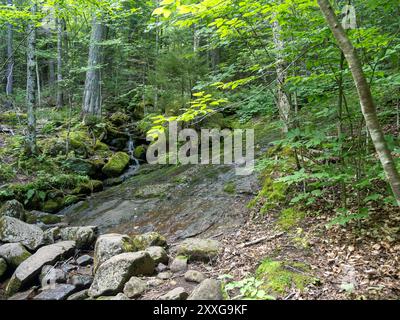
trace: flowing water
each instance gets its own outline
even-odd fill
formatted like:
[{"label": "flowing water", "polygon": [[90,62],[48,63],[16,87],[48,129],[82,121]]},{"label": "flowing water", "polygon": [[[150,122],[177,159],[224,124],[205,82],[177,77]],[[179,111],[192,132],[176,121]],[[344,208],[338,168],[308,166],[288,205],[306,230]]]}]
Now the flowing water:
[{"label": "flowing water", "polygon": [[[101,232],[114,232],[130,234],[135,234],[152,231],[157,231],[172,239],[180,239],[196,236],[207,236],[221,232],[225,230],[238,228],[245,220],[249,213],[247,206],[248,202],[256,195],[259,189],[259,180],[256,173],[249,176],[236,176],[234,165],[192,165],[182,166],[166,165],[162,166],[145,164],[140,167],[137,160],[133,157],[133,165],[128,171],[129,176],[122,184],[109,188],[102,192],[92,195],[85,200],[64,210],[66,221],[73,225],[97,225]],[[128,149],[133,156],[134,144],[132,138]],[[272,138],[257,146],[262,150]]]}]

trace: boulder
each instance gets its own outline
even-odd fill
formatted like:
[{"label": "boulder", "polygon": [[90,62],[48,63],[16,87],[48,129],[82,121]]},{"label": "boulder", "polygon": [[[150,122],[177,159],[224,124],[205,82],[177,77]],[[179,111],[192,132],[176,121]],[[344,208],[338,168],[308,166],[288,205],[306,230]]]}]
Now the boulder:
[{"label": "boulder", "polygon": [[131,277],[129,281],[125,284],[123,292],[129,298],[136,298],[140,296],[146,291],[147,287],[147,286],[146,282],[137,277]]},{"label": "boulder", "polygon": [[65,166],[68,170],[83,176],[94,176],[96,173],[96,167],[89,160],[78,158],[68,158],[64,163]]},{"label": "boulder", "polygon": [[178,245],[177,250],[177,254],[187,256],[190,260],[209,261],[217,257],[221,250],[221,246],[219,242],[215,240],[210,239],[190,238],[191,239],[186,239]]},{"label": "boulder", "polygon": [[120,293],[115,296],[110,298],[109,300],[130,300],[129,297],[128,297],[124,294],[122,293]]},{"label": "boulder", "polygon": [[68,283],[73,285],[78,289],[88,289],[91,285],[93,282],[93,276],[89,275],[79,274],[75,274],[69,279]]},{"label": "boulder", "polygon": [[156,264],[160,264],[160,263],[164,264],[168,264],[169,259],[167,253],[164,248],[156,246],[151,246],[144,250],[149,253],[149,254],[155,262]]},{"label": "boulder", "polygon": [[53,227],[48,229],[44,231],[44,242],[47,244],[52,244],[59,240],[60,240],[60,234],[61,230],[60,227],[56,226],[58,227]]},{"label": "boulder", "polygon": [[43,244],[44,240],[44,235],[42,230],[38,227],[34,225],[31,225],[14,218],[6,216],[0,217],[0,241],[7,243],[21,243],[30,250],[36,250],[39,246]]},{"label": "boulder", "polygon": [[60,215],[51,214],[35,210],[35,211],[28,212],[26,216],[26,222],[32,224],[38,223],[42,223],[45,225],[53,225],[57,224],[61,222],[62,218]]},{"label": "boulder", "polygon": [[168,270],[168,267],[162,263],[159,263],[155,269],[155,270],[157,273],[164,272]]},{"label": "boulder", "polygon": [[42,288],[44,288],[53,287],[55,284],[66,283],[67,279],[67,273],[61,269],[52,267],[54,266],[48,265],[47,265],[42,268],[41,274],[39,278],[40,279]]},{"label": "boulder", "polygon": [[157,276],[158,279],[163,280],[167,280],[171,278],[172,278],[173,274],[173,273],[169,271],[164,271],[166,272],[160,272]]},{"label": "boulder", "polygon": [[34,297],[37,293],[38,287],[35,286],[26,291],[22,292],[20,292],[16,294],[11,297],[8,298],[8,300],[29,300]]},{"label": "boulder", "polygon": [[31,255],[21,243],[8,243],[10,244],[5,244],[1,246],[0,247],[0,257],[2,257],[6,260],[8,265],[12,268],[15,269],[24,261],[31,256]]},{"label": "boulder", "polygon": [[172,272],[177,273],[182,272],[187,270],[188,266],[188,261],[187,257],[183,256],[177,256],[172,262],[169,268]]},{"label": "boulder", "polygon": [[164,295],[160,297],[159,296],[159,300],[185,300],[188,298],[188,294],[183,287],[178,287],[170,291]]},{"label": "boulder", "polygon": [[139,235],[135,236],[133,240],[135,244],[139,250],[143,250],[151,246],[158,246],[166,248],[165,247],[167,246],[167,242],[164,236],[163,236],[156,232],[149,232]]},{"label": "boulder", "polygon": [[163,280],[155,278],[149,278],[147,281],[147,286],[149,287],[153,287],[151,288],[157,287],[163,284],[164,282]]},{"label": "boulder", "polygon": [[84,255],[82,256],[77,259],[76,258],[76,263],[80,266],[84,266],[91,265],[93,262],[93,258],[91,256],[87,255]]},{"label": "boulder", "polygon": [[73,285],[67,284],[57,284],[53,288],[44,290],[38,295],[34,297],[34,300],[66,300],[69,295],[73,294],[76,289]]},{"label": "boulder", "polygon": [[88,289],[87,289],[80,291],[73,294],[68,297],[67,300],[84,300],[88,298]]},{"label": "boulder", "polygon": [[194,289],[194,290],[189,297],[188,300],[223,300],[223,295],[221,287],[221,283],[219,281],[212,279],[207,279],[203,281]]},{"label": "boulder", "polygon": [[0,211],[0,217],[2,216],[6,216],[25,221],[26,217],[26,212],[23,205],[19,202],[16,200],[11,200],[6,202],[1,206]]},{"label": "boulder", "polygon": [[135,252],[123,253],[113,257],[104,262],[97,270],[93,283],[89,290],[89,295],[92,297],[98,297],[104,295],[112,295],[122,291],[126,282],[133,276],[142,275],[151,275],[154,271],[155,265],[153,260],[147,252],[142,251],[140,252]]},{"label": "boulder", "polygon": [[97,240],[95,245],[94,262],[94,270],[96,271],[97,269],[102,263],[111,258],[122,253],[136,251],[136,248],[132,241],[130,237],[126,235],[114,234],[106,234],[100,236]]},{"label": "boulder", "polygon": [[123,152],[117,152],[108,160],[107,164],[103,167],[102,171],[106,176],[111,177],[116,177],[122,174],[126,167],[128,166],[130,159],[129,155]]},{"label": "boulder", "polygon": [[50,199],[46,201],[43,205],[42,210],[47,213],[56,213],[63,209],[65,205],[64,199],[61,197],[55,197],[57,198]]},{"label": "boulder", "polygon": [[0,280],[6,272],[7,270],[7,263],[5,259],[1,258],[0,259]]},{"label": "boulder", "polygon": [[185,273],[184,277],[186,281],[191,282],[200,283],[205,280],[205,275],[202,273],[198,271],[192,270],[190,270]]},{"label": "boulder", "polygon": [[25,286],[35,279],[40,273],[43,266],[48,265],[52,265],[56,262],[62,258],[67,258],[73,254],[75,249],[76,245],[74,241],[65,241],[50,245],[40,248],[37,252],[21,263],[15,271],[7,286],[6,291],[7,295],[10,296],[18,292],[21,288]]},{"label": "boulder", "polygon": [[75,241],[77,248],[89,248],[96,240],[98,233],[98,228],[95,226],[85,226],[83,227],[68,227],[61,230],[60,235],[61,239],[65,241]]}]

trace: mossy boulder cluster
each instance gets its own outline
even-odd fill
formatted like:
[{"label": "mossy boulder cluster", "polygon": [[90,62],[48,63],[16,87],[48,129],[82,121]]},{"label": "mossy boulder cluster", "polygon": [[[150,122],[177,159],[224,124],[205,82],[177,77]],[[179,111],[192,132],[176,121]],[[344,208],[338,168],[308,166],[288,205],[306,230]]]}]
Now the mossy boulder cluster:
[{"label": "mossy boulder cluster", "polygon": [[[0,152],[0,156],[15,157],[20,157],[19,163],[22,169],[34,172],[34,179],[27,183],[11,183],[0,189],[0,205],[9,200],[14,199],[25,205],[21,206],[31,210],[38,210],[54,214],[66,207],[76,203],[92,193],[102,191],[105,185],[115,185],[120,183],[124,180],[119,178],[129,165],[131,158],[126,152],[129,136],[127,126],[130,122],[130,117],[121,111],[111,115],[105,123],[83,124],[78,120],[73,119],[69,127],[60,121],[50,120],[44,125],[44,137],[39,140],[39,148],[42,154],[42,159],[34,158],[24,158],[14,152],[22,145],[19,140],[10,136],[5,146]],[[13,113],[1,113],[2,117],[6,123],[14,124],[20,118],[24,119],[23,115],[17,115]],[[16,174],[8,165],[1,165],[0,177],[4,176],[11,181]],[[139,145],[133,152],[144,161],[146,147]],[[0,215],[15,215],[15,209],[5,209],[0,211]],[[50,218],[40,218],[46,220]]]}]

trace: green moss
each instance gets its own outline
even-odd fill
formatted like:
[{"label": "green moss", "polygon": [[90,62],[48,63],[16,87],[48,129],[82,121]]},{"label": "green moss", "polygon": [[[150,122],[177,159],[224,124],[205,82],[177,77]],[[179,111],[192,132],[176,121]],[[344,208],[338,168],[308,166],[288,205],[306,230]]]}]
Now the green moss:
[{"label": "green moss", "polygon": [[61,222],[61,217],[60,217],[56,215],[47,215],[40,217],[36,220],[38,220],[43,223],[47,225],[49,225],[56,224]]},{"label": "green moss", "polygon": [[143,250],[151,246],[157,246],[166,247],[167,243],[166,238],[156,232],[151,232],[133,237],[132,242],[135,247],[138,250]]},{"label": "green moss", "polygon": [[117,126],[121,126],[128,123],[130,121],[130,117],[128,115],[121,112],[117,112],[113,114],[112,114],[110,118],[109,118],[111,122],[112,123]]},{"label": "green moss", "polygon": [[23,124],[26,123],[27,118],[27,114],[23,113],[7,112],[3,112],[5,113],[0,113],[0,122],[5,124],[12,125],[18,125],[19,123]]},{"label": "green moss", "polygon": [[117,152],[110,158],[107,164],[103,167],[102,172],[109,177],[115,177],[123,173],[124,169],[126,168],[129,163],[130,159],[129,155],[123,152]]},{"label": "green moss", "polygon": [[146,150],[144,146],[139,146],[134,149],[134,154],[133,152],[134,157],[139,159],[144,157],[143,156],[146,154]]},{"label": "green moss", "polygon": [[302,220],[304,219],[306,215],[304,212],[297,210],[294,208],[287,208],[289,209],[282,210],[279,216],[277,223],[280,228],[286,231],[289,230],[295,226]]},{"label": "green moss", "polygon": [[262,189],[259,193],[253,200],[249,202],[248,207],[250,208],[262,200],[264,203],[260,211],[261,214],[265,214],[267,211],[276,207],[282,202],[286,199],[287,186],[280,182],[275,182],[268,174],[264,180]]},{"label": "green moss", "polygon": [[109,151],[109,149],[108,145],[98,140],[97,140],[95,144],[94,149],[96,151]]},{"label": "green moss", "polygon": [[236,191],[236,187],[235,183],[231,182],[227,182],[229,183],[225,184],[224,189],[225,192],[230,194],[234,194]]},{"label": "green moss", "polygon": [[270,259],[266,259],[261,263],[256,272],[257,278],[264,281],[262,288],[272,294],[284,294],[294,287],[302,291],[304,290],[307,285],[314,283],[316,279],[309,275],[310,269],[308,266],[302,263],[294,262],[289,262],[275,261]]},{"label": "green moss", "polygon": [[56,199],[51,199],[46,201],[43,206],[43,211],[51,213],[55,213],[61,210],[64,206],[64,200],[61,198],[54,198]]}]

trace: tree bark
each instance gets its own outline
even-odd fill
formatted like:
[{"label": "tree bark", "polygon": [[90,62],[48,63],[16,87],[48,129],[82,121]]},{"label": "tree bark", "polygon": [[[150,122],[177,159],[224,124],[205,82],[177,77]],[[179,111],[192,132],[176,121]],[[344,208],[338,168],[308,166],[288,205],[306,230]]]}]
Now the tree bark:
[{"label": "tree bark", "polygon": [[[35,90],[37,85],[36,80],[36,29],[34,22],[30,21],[28,25],[27,32],[28,33],[27,40],[27,83],[26,98],[27,108],[28,124],[26,142],[26,153],[29,155],[33,155],[37,153],[36,136],[36,118],[35,114],[36,94]],[[34,16],[37,10],[37,5],[33,4],[31,8],[31,14]]]},{"label": "tree bark", "polygon": [[100,66],[102,58],[102,50],[99,44],[103,40],[104,32],[104,27],[97,17],[94,17],[92,25],[92,30],[90,42],[88,64],[88,70],[86,74],[86,78],[85,85],[83,101],[83,112],[85,118],[88,115],[101,116],[101,79]]},{"label": "tree bark", "polygon": [[277,105],[283,125],[283,130],[286,134],[289,130],[291,118],[291,108],[289,99],[287,94],[284,89],[284,84],[286,80],[287,76],[286,65],[284,58],[283,60],[284,42],[282,39],[282,29],[278,21],[274,21],[272,25],[273,39],[277,57],[276,65],[277,85],[277,91],[276,95]]},{"label": "tree bark", "polygon": [[[14,60],[13,53],[14,55],[13,48],[13,27],[10,23],[7,26],[7,61],[8,59],[6,74],[6,92],[7,100],[5,104],[6,109],[7,108],[11,108],[12,106],[12,101],[11,97],[13,93],[13,78]],[[13,5],[13,0],[7,0],[8,7]]]},{"label": "tree bark", "polygon": [[397,170],[394,160],[386,142],[382,129],[379,123],[375,105],[369,85],[367,81],[358,55],[355,49],[342,26],[339,22],[337,17],[329,1],[330,0],[317,0],[320,8],[340,48],[343,52],[349,65],[357,90],[359,96],[362,112],[364,116],[369,133],[382,165],[398,205],[400,206],[400,176]]},{"label": "tree bark", "polygon": [[63,100],[64,100],[62,87],[63,76],[62,72],[63,64],[62,66],[63,60],[63,36],[64,38],[63,30],[63,26],[64,24],[62,20],[63,19],[56,19],[57,33],[57,97],[56,104],[57,108],[61,108],[64,104]]}]

